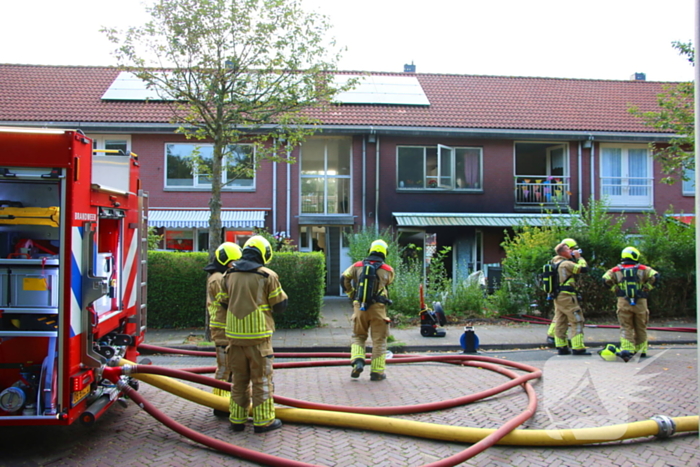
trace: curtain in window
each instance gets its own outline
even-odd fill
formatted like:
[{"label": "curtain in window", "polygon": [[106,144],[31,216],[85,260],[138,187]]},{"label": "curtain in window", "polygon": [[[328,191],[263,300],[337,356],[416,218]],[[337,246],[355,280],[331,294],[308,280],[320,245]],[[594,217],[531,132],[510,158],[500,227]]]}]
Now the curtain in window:
[{"label": "curtain in window", "polygon": [[622,182],[622,148],[603,148],[601,155],[602,172],[601,175],[602,191],[603,195],[618,196],[622,195],[622,190],[621,186]]},{"label": "curtain in window", "polygon": [[646,149],[629,149],[628,152],[629,176],[630,196],[647,196],[649,188],[648,186],[648,172],[647,153]]},{"label": "curtain in window", "polygon": [[465,186],[459,188],[480,188],[480,154],[479,150],[468,150],[463,151],[462,160],[464,171],[464,176]]}]

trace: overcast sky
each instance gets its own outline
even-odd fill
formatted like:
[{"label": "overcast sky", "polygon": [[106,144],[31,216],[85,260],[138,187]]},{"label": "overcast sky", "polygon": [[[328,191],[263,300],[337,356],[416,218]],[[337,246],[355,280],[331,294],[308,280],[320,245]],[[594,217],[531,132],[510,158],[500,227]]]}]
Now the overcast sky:
[{"label": "overcast sky", "polygon": [[[689,42],[694,36],[694,0],[688,0],[413,0],[303,0],[307,8],[328,15],[333,26],[332,34],[338,43],[347,47],[339,68],[346,70],[402,72],[405,63],[414,63],[419,73],[434,73],[608,79],[629,79],[634,72],[644,72],[650,81],[680,81],[693,79],[693,67],[672,48],[671,41]],[[100,26],[126,27],[141,24],[147,19],[140,0],[71,0],[64,2],[53,0],[0,0],[0,62],[47,65],[115,65],[110,53],[114,49],[99,31]]]}]

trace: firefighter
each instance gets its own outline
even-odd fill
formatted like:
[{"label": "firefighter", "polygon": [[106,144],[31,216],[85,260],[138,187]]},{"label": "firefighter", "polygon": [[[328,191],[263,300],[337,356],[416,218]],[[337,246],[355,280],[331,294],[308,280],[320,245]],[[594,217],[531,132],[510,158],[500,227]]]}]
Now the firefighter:
[{"label": "firefighter", "polygon": [[[234,261],[240,259],[242,252],[238,244],[231,242],[224,242],[215,251],[215,260],[203,268],[209,274],[206,285],[207,287],[206,304],[209,315],[209,326],[212,339],[215,345],[216,355],[216,366],[215,379],[222,381],[231,382],[230,373],[227,368],[226,361],[226,349],[228,342],[225,333],[226,315],[227,311],[217,299],[221,290],[221,278],[228,268],[232,267]],[[229,392],[214,387],[213,394],[229,398]],[[228,412],[214,409],[214,416],[228,417]]]},{"label": "firefighter", "polygon": [[251,404],[252,406],[254,433],[264,433],[282,427],[282,420],[276,419],[273,397],[273,360],[272,335],[275,329],[273,313],[285,311],[287,304],[287,296],[282,288],[277,274],[265,266],[272,258],[273,253],[270,244],[264,237],[257,235],[250,238],[244,245],[241,259],[235,262],[222,278],[222,289],[225,294],[221,300],[227,311],[225,333],[228,340],[227,355],[227,366],[232,374],[232,382],[229,420],[233,431],[239,432],[244,430]]},{"label": "firefighter", "polygon": [[620,341],[620,349],[631,354],[640,353],[640,357],[646,357],[648,347],[647,326],[649,315],[647,304],[648,292],[659,285],[659,273],[650,267],[639,263],[640,253],[636,247],[628,246],[621,251],[621,264],[610,269],[604,274],[602,280],[617,295],[617,314],[621,330]]},{"label": "firefighter", "polygon": [[[371,333],[372,343],[370,381],[381,381],[386,379],[385,368],[386,353],[390,319],[388,318],[386,306],[390,303],[387,287],[394,281],[394,271],[392,267],[384,263],[387,255],[388,245],[384,240],[375,240],[370,246],[367,258],[352,265],[344,271],[341,277],[341,282],[345,292],[349,297],[354,297],[353,306],[354,311],[352,316],[353,330],[351,349],[351,378],[358,378],[364,369],[365,359],[365,349],[367,338]],[[372,280],[374,286],[369,290],[370,296],[365,304],[360,301],[358,290],[365,278],[364,270],[367,265],[379,266],[373,271],[377,278]]]},{"label": "firefighter", "polygon": [[[554,264],[560,263],[557,269],[559,287],[554,298],[555,316],[555,344],[559,355],[591,355],[586,349],[583,336],[584,318],[574,284],[576,275],[587,272],[587,263],[581,255],[581,249],[572,250],[566,242],[562,242],[555,247],[555,255],[551,261]],[[571,350],[569,346],[567,336],[570,327],[571,329]]]},{"label": "firefighter", "polygon": [[[547,335],[547,345],[550,347],[555,347],[555,336],[556,324],[557,322],[555,318],[553,318],[548,328]],[[562,243],[566,244],[571,250],[580,250],[575,239],[571,238],[567,238],[562,240],[561,244]]]}]

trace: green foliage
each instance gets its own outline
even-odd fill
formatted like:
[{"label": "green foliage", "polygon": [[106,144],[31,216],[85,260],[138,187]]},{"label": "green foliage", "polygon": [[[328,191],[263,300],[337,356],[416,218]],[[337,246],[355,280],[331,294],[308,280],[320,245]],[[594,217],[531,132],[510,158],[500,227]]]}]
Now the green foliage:
[{"label": "green foliage", "polygon": [[404,249],[399,245],[397,237],[390,227],[380,232],[375,227],[370,227],[354,232],[345,234],[345,238],[349,246],[349,255],[353,262],[360,261],[366,257],[372,242],[379,239],[383,240],[387,243],[388,247],[386,262],[392,266],[397,263],[401,257]]},{"label": "green foliage", "polygon": [[283,313],[274,315],[277,328],[295,329],[314,327],[318,325],[325,292],[325,256],[319,252],[302,253],[298,252],[281,252],[275,254],[269,266],[279,275],[282,286],[289,298],[287,310]]},{"label": "green foliage", "polygon": [[[149,251],[148,256],[149,279],[148,284],[148,326],[152,328],[178,328],[201,327],[205,326],[206,281],[207,275],[203,268],[208,262],[208,254],[203,252],[183,253]],[[282,286],[289,298],[287,311],[275,316],[276,326],[280,328],[304,328],[318,325],[325,288],[325,257],[320,253],[281,253],[276,253],[268,266],[279,275]]]},{"label": "green foliage", "polygon": [[[661,163],[662,171],[666,176],[660,180],[664,183],[673,184],[678,176],[683,176],[683,168],[695,170],[694,95],[694,83],[688,82],[665,86],[663,93],[658,95],[659,111],[641,111],[636,106],[629,109],[632,114],[643,119],[646,125],[665,132],[671,132],[675,135],[667,143],[661,144],[651,143],[650,146],[653,152],[653,157]],[[690,43],[673,42],[673,46],[693,64],[694,46]]]},{"label": "green foliage", "polygon": [[155,234],[157,228],[153,227],[148,227],[147,234],[148,249],[153,250],[158,249],[163,236]]},{"label": "green foliage", "polygon": [[154,328],[169,328],[204,327],[206,295],[206,280],[207,274],[202,269],[208,262],[208,254],[199,252],[183,253],[148,251],[148,326]]},{"label": "green foliage", "polygon": [[406,261],[400,261],[393,266],[396,274],[395,279],[390,289],[390,294],[393,304],[388,307],[389,314],[394,322],[401,325],[412,318],[418,317],[420,310],[420,305],[419,288],[422,281],[422,265],[421,261],[415,258],[408,258]]},{"label": "green foliage", "polygon": [[[177,132],[189,138],[213,142],[213,154],[210,161],[191,161],[198,173],[210,175],[212,186],[209,251],[211,256],[221,241],[221,202],[222,174],[226,173],[229,181],[252,174],[264,160],[286,163],[295,162],[287,156],[288,149],[299,145],[313,132],[316,121],[308,117],[308,109],[327,104],[336,93],[354,87],[358,80],[352,79],[343,85],[336,85],[332,79],[342,52],[326,36],[330,28],[328,17],[303,11],[300,0],[157,0],[145,9],[152,16],[148,23],[123,30],[108,28],[101,29],[117,48],[114,54],[121,70],[132,72],[170,106],[172,123],[179,125]],[[237,158],[231,151],[239,143],[253,144],[255,149],[251,157]]]},{"label": "green foliage", "polygon": [[588,273],[578,276],[576,288],[582,292],[584,315],[590,318],[615,319],[615,296],[602,284],[602,277],[605,271],[620,263],[620,251],[629,244],[635,244],[642,253],[641,261],[659,271],[662,277],[662,288],[651,293],[649,303],[654,317],[686,316],[695,312],[695,228],[660,216],[648,215],[638,223],[637,230],[640,236],[630,238],[624,227],[625,217],[614,218],[609,213],[605,201],[591,201],[581,211],[571,213],[577,218],[568,226],[551,223],[538,227],[524,225],[518,226],[513,236],[507,235],[502,245],[507,255],[503,262],[503,278],[501,288],[489,298],[489,307],[495,312],[506,314],[527,312],[530,303],[537,302],[538,308],[551,316],[553,309],[538,285],[537,278],[542,266],[554,256],[553,247],[564,238],[575,238],[588,263]]}]

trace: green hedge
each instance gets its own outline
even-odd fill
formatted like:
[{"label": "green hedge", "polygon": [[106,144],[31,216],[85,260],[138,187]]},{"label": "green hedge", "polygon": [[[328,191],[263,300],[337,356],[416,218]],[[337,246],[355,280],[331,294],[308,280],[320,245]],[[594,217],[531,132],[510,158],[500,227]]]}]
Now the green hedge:
[{"label": "green hedge", "polygon": [[[203,252],[184,253],[148,251],[148,326],[152,328],[178,328],[201,327],[205,326],[206,279],[208,275],[202,270],[208,261],[208,254]],[[289,305],[285,313],[275,316],[276,327],[289,329],[312,327],[318,325],[325,287],[325,257],[320,253],[281,253],[277,252],[268,266],[278,274],[283,288],[289,297]]]}]

